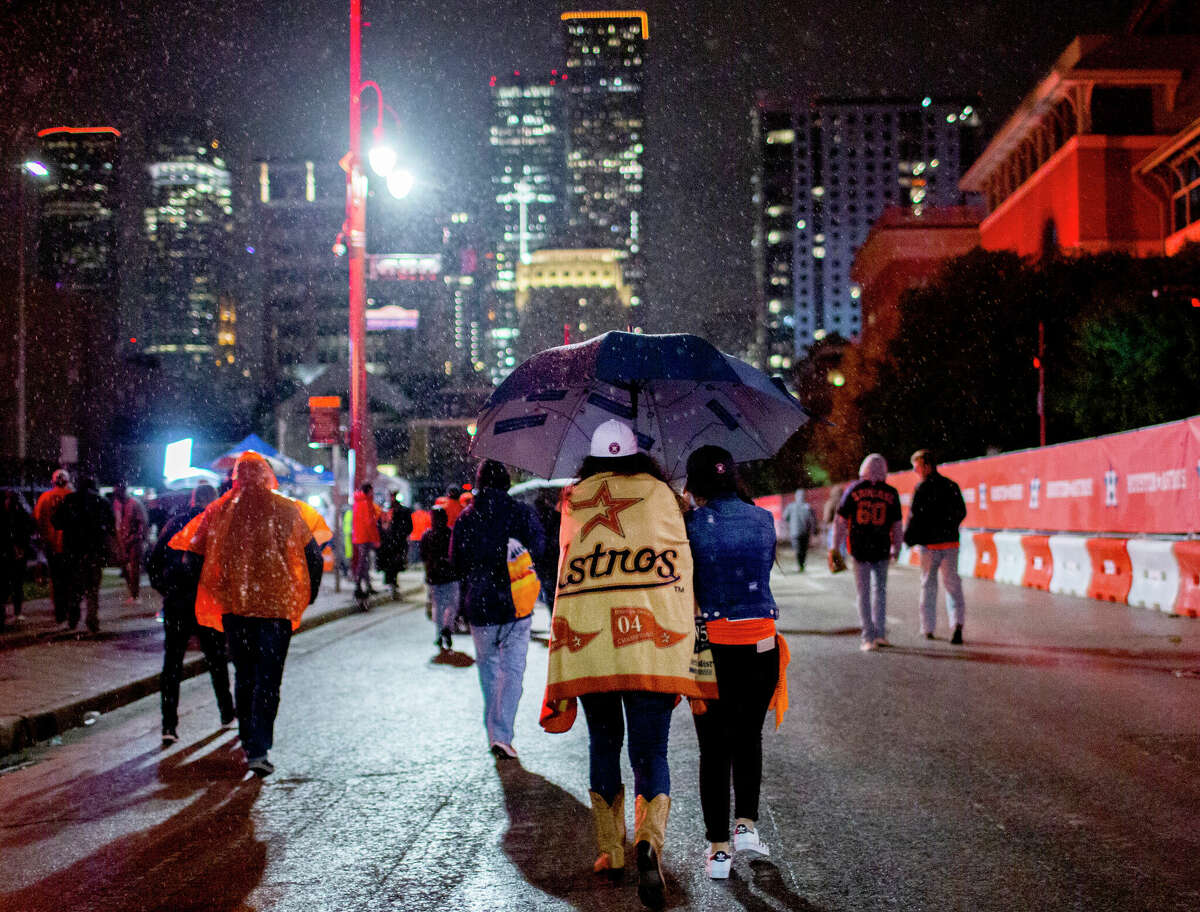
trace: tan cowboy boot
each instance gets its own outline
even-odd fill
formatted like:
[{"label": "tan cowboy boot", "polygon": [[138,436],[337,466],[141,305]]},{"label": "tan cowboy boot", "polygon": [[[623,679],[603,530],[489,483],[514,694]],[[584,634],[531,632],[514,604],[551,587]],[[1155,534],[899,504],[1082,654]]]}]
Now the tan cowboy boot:
[{"label": "tan cowboy boot", "polygon": [[665,794],[660,794],[647,801],[641,794],[635,798],[635,833],[634,837],[638,874],[638,897],[646,907],[653,910],[663,909],[665,902],[665,889],[661,866],[661,855],[671,798]]},{"label": "tan cowboy boot", "polygon": [[594,873],[608,872],[612,876],[620,875],[624,867],[624,846],[626,834],[624,811],[624,790],[620,789],[610,806],[598,793],[590,791],[593,820],[599,854],[593,866]]}]

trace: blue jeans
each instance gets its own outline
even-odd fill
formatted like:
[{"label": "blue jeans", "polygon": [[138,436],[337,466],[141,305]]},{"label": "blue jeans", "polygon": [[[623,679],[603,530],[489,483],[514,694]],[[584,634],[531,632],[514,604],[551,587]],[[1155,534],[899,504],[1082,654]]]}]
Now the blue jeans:
[{"label": "blue jeans", "polygon": [[433,620],[438,633],[444,629],[453,629],[458,615],[460,588],[458,580],[448,583],[428,585],[432,607]]},{"label": "blue jeans", "polygon": [[224,614],[223,621],[235,670],[235,699],[241,744],[249,760],[265,757],[273,744],[273,728],[278,709],[284,665],[292,633],[291,622],[287,619],[248,617]]},{"label": "blue jeans", "polygon": [[886,637],[886,591],[889,560],[885,559],[881,561],[853,561],[857,591],[857,604],[864,642],[871,642]]},{"label": "blue jeans", "polygon": [[963,625],[965,615],[965,606],[961,581],[958,571],[959,547],[932,550],[923,546],[919,550],[921,577],[921,594],[920,599],[921,627],[922,633],[932,633],[936,626],[936,608],[939,572],[946,591],[946,605],[952,627]]},{"label": "blue jeans", "polygon": [[670,778],[667,755],[671,716],[677,697],[673,694],[637,691],[591,694],[580,697],[589,731],[590,788],[610,804],[621,788],[620,753],[624,736],[624,721],[628,721],[629,737],[628,753],[634,776],[635,793],[649,800],[660,794],[670,794]]},{"label": "blue jeans", "polygon": [[484,703],[484,722],[490,743],[512,744],[515,719],[523,688],[523,680],[533,618],[530,616],[503,624],[471,627],[476,654],[476,662]]}]

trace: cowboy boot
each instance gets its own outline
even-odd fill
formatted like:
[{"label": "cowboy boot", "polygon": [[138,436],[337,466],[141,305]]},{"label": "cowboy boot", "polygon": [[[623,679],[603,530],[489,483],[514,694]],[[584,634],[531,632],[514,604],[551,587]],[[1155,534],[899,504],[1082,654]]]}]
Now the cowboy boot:
[{"label": "cowboy boot", "polygon": [[619,876],[624,867],[624,845],[626,834],[624,811],[624,790],[620,789],[610,806],[597,792],[590,791],[594,826],[599,854],[592,869],[597,873],[608,872],[610,876]]},{"label": "cowboy boot", "polygon": [[635,849],[638,872],[638,897],[646,907],[653,910],[663,909],[665,902],[665,889],[661,866],[661,855],[671,798],[665,794],[660,794],[648,801],[639,794],[635,802]]}]

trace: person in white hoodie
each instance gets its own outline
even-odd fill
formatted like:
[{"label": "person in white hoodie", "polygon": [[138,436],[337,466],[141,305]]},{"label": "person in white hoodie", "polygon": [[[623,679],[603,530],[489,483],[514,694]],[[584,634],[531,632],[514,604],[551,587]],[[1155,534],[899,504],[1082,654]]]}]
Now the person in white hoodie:
[{"label": "person in white hoodie", "polygon": [[899,494],[895,488],[887,484],[887,466],[885,458],[876,452],[866,457],[860,467],[859,480],[848,487],[842,497],[836,513],[835,542],[841,543],[848,540],[849,552],[853,560],[857,590],[857,602],[862,628],[862,651],[871,651],[890,644],[886,638],[886,582],[889,562],[897,557],[901,548],[903,530]]}]

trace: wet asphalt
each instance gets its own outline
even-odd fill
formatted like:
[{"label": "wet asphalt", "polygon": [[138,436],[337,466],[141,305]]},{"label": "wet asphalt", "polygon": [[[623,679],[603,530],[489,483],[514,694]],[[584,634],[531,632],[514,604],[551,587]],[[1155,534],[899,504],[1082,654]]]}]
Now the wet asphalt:
[{"label": "wet asphalt", "polygon": [[[965,581],[969,608],[965,647],[946,642],[944,613],[937,641],[916,634],[916,573],[891,571],[890,649],[859,653],[850,579],[817,568],[804,575],[776,572],[773,582],[793,657],[789,672],[791,709],[778,733],[767,723],[760,830],[772,853],[767,859],[736,858],[731,880],[713,883],[703,875],[703,833],[696,783],[696,740],[686,703],[675,711],[671,751],[673,801],[665,853],[670,908],[706,910],[1195,910],[1200,901],[1200,621],[978,581]],[[297,636],[291,645],[272,759],[278,771],[263,781],[244,776],[234,731],[222,731],[206,677],[184,682],[179,744],[160,746],[157,697],[148,697],[27,754],[24,764],[0,776],[0,911],[54,910],[638,910],[632,875],[618,885],[594,878],[583,720],[566,735],[545,735],[535,723],[547,659],[543,641],[532,645],[515,741],[521,761],[496,761],[488,752],[469,637],[455,638],[463,665],[434,663],[433,630],[418,599],[351,616]]]}]

